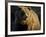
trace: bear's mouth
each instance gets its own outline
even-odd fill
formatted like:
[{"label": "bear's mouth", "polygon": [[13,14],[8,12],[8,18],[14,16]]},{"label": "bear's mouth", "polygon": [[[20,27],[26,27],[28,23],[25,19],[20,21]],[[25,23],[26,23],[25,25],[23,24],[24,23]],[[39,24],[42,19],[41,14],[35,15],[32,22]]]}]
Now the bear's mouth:
[{"label": "bear's mouth", "polygon": [[26,20],[27,16],[25,16],[24,15],[23,20]]},{"label": "bear's mouth", "polygon": [[22,24],[26,24],[26,22],[27,16],[25,16],[24,18],[23,16]]}]

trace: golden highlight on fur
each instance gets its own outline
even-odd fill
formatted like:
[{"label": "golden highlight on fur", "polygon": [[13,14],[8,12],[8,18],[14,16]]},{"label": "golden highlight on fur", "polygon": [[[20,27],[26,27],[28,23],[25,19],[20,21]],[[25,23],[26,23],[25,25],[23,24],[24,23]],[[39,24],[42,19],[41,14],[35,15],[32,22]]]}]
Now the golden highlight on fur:
[{"label": "golden highlight on fur", "polygon": [[38,15],[34,12],[36,11],[33,11],[30,7],[30,11],[28,8],[29,7],[20,6],[21,10],[24,11],[27,17],[26,20],[23,20],[24,24],[27,24],[28,28],[28,30],[40,30],[40,23],[38,17]]}]

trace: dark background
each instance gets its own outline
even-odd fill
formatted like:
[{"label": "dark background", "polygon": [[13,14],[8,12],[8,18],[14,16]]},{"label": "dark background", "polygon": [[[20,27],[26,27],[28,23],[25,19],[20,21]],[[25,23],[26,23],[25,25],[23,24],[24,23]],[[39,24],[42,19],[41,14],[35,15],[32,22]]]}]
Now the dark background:
[{"label": "dark background", "polygon": [[[19,24],[21,23],[20,18],[22,19],[23,14],[19,13],[24,11],[20,11],[22,10],[17,6],[11,6],[11,31],[23,31],[27,30],[27,25]],[[31,6],[33,7],[27,6],[33,9],[37,14],[39,18],[39,21],[41,21],[41,7],[37,7]],[[18,20],[19,17],[19,22]],[[18,22],[20,23],[17,23]]]}]

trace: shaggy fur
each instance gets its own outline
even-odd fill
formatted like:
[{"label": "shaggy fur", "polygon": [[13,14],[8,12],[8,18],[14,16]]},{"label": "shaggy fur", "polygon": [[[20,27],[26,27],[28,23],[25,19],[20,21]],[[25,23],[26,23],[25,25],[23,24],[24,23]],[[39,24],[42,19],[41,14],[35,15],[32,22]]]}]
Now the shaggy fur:
[{"label": "shaggy fur", "polygon": [[28,8],[28,7],[20,6],[22,7],[20,7],[22,11],[24,11],[27,17],[26,20],[21,21],[25,24],[23,25],[27,24],[28,28],[28,30],[40,30],[40,23],[38,17],[38,16],[30,7],[30,11]]}]

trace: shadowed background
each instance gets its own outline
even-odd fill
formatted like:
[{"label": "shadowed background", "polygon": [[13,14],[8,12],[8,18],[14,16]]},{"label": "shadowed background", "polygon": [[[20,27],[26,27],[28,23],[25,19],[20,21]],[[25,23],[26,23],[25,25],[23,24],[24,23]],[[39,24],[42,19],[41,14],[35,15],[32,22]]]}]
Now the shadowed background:
[{"label": "shadowed background", "polygon": [[[27,25],[25,25],[21,24],[21,20],[23,20],[23,16],[25,15],[23,11],[21,11],[21,9],[17,6],[11,6],[11,31],[23,31],[27,30]],[[32,6],[33,7],[28,6],[30,9],[31,7],[33,11],[34,10],[37,14],[39,18],[39,21],[41,21],[41,8],[40,7],[36,7]],[[19,21],[18,22],[18,20],[19,20]]]}]

